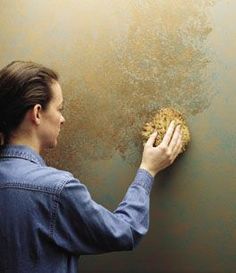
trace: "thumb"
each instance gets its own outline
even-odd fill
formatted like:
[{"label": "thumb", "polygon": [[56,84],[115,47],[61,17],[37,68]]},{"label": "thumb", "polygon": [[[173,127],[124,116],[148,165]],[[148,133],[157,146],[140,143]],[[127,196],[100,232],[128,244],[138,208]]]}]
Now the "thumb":
[{"label": "thumb", "polygon": [[147,145],[152,146],[154,145],[157,134],[157,131],[154,131],[150,136],[146,143]]}]

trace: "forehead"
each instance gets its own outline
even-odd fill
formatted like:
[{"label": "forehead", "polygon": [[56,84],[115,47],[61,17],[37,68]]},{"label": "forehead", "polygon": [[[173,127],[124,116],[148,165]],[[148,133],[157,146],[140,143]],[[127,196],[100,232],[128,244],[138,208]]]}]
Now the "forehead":
[{"label": "forehead", "polygon": [[52,86],[51,84],[52,97],[52,101],[54,101],[56,103],[62,103],[63,99],[62,90],[60,84],[57,82],[53,82]]}]

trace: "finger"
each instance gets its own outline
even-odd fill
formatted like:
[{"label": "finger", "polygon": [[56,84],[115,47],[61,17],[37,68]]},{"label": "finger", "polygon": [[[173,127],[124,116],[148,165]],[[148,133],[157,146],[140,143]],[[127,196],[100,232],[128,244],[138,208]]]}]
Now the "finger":
[{"label": "finger", "polygon": [[162,139],[162,143],[164,146],[168,146],[173,134],[175,126],[175,124],[174,120],[172,120],[167,130],[165,135],[164,136],[163,141]]},{"label": "finger", "polygon": [[146,145],[153,146],[155,142],[157,134],[157,131],[156,131],[152,133],[146,143]]},{"label": "finger", "polygon": [[182,136],[180,135],[177,141],[177,143],[173,151],[173,157],[174,159],[178,156],[181,151],[182,147]]},{"label": "finger", "polygon": [[176,127],[174,133],[169,145],[170,151],[173,151],[176,145],[178,140],[181,133],[180,129],[181,131],[180,125],[179,125],[177,126]]}]

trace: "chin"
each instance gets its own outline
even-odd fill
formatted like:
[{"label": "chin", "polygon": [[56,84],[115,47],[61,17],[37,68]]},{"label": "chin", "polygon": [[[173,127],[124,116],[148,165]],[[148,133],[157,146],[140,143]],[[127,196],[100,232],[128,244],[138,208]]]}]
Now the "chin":
[{"label": "chin", "polygon": [[57,145],[57,139],[56,141],[48,143],[46,143],[48,144],[44,146],[46,150],[47,149],[52,149],[56,147]]},{"label": "chin", "polygon": [[53,143],[50,147],[52,149],[57,147],[57,142]]}]

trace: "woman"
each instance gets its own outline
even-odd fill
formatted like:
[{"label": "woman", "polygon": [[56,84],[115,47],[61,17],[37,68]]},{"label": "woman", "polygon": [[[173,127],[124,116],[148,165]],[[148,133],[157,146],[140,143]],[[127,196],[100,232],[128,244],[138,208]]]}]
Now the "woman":
[{"label": "woman", "polygon": [[47,166],[40,154],[43,149],[56,147],[60,128],[64,124],[65,120],[61,112],[63,105],[63,97],[57,74],[50,69],[32,62],[14,61],[0,71],[0,130],[1,134],[0,167],[0,273],[48,273],[73,273],[78,272],[78,257],[82,254],[90,254],[133,249],[148,230],[149,220],[149,199],[154,177],[158,172],[173,163],[181,149],[181,137],[180,128],[171,123],[161,144],[157,147],[152,147],[157,133],[152,134],[145,145],[140,167],[124,198],[115,211],[111,212],[102,206],[93,201],[85,185],[83,184],[70,173]]}]

